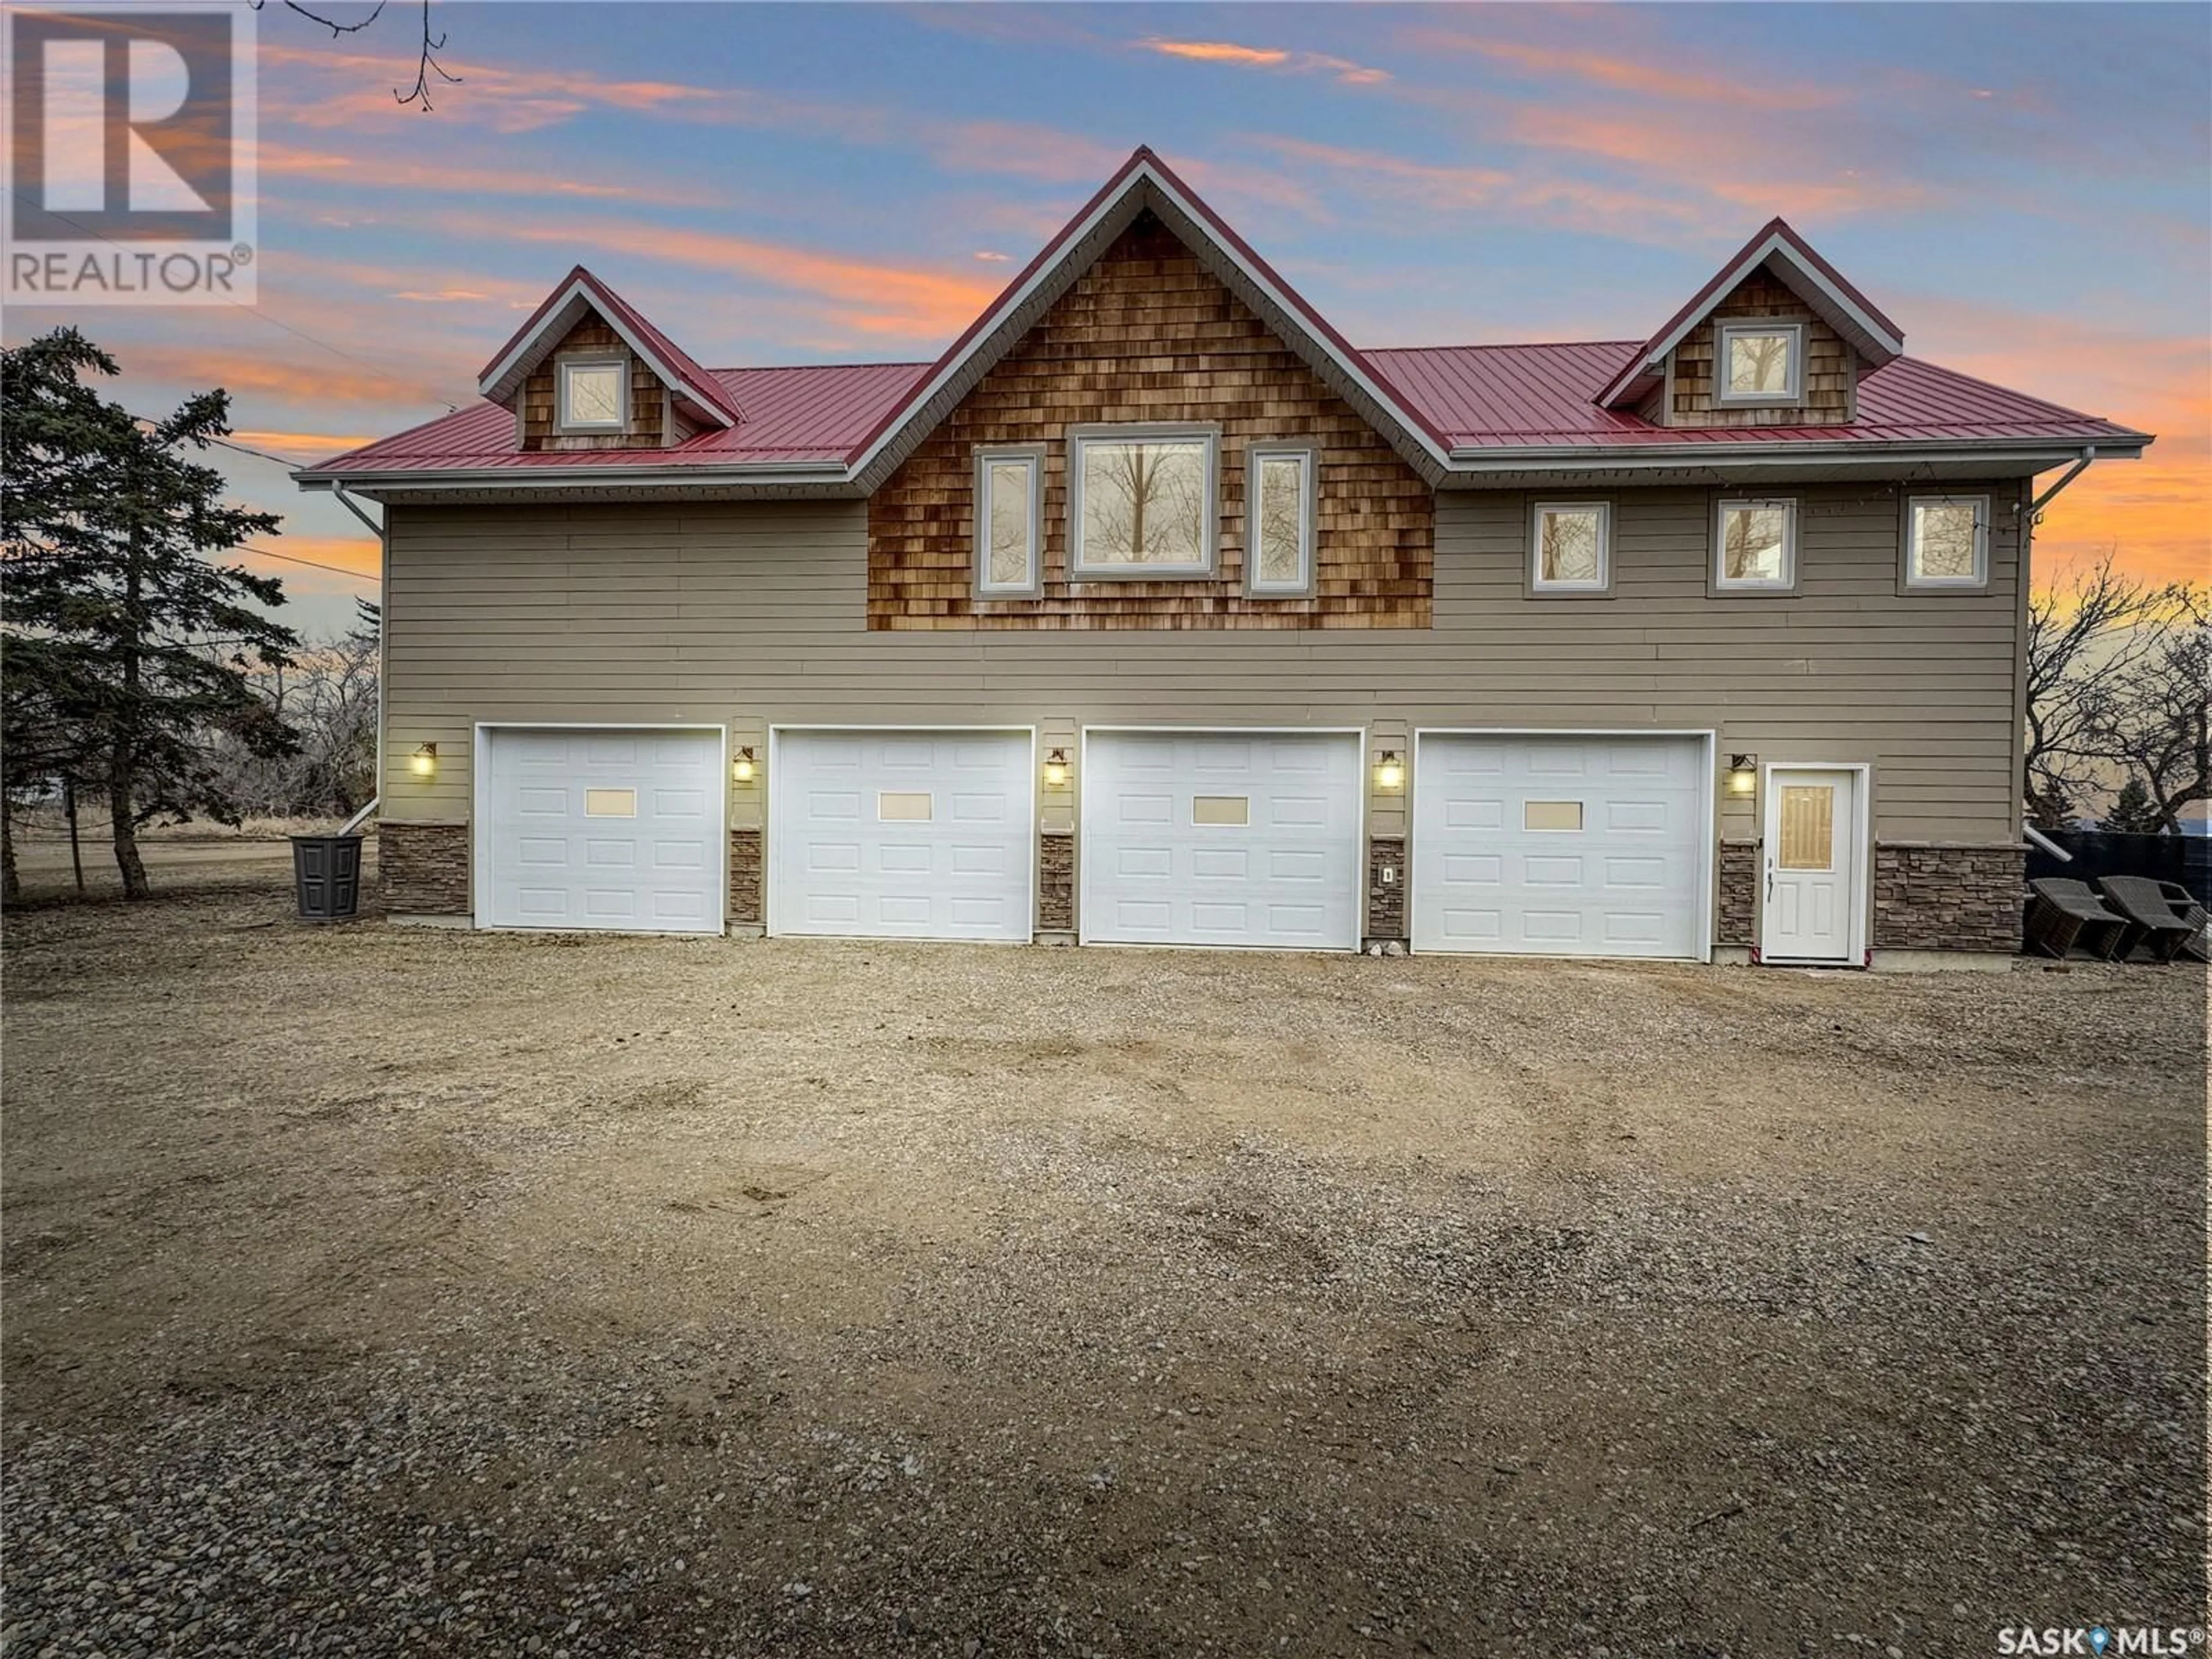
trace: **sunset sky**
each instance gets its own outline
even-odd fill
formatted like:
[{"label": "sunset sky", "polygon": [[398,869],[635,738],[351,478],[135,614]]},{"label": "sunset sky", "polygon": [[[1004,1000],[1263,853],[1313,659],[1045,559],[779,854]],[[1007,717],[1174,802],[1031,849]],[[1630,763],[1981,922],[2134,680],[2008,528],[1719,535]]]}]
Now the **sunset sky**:
[{"label": "sunset sky", "polygon": [[[1352,339],[1363,345],[1643,337],[1768,216],[1782,213],[1903,326],[1911,354],[2160,434],[2146,460],[2100,465],[2052,508],[2038,543],[2041,573],[2107,545],[2144,575],[2203,580],[2212,554],[2212,10],[2200,6],[1566,8],[476,5],[437,3],[449,71],[432,114],[396,106],[391,88],[415,77],[410,8],[341,40],[273,5],[260,15],[261,246],[258,309],[11,309],[8,342],[73,320],[124,359],[120,396],[144,413],[208,384],[231,388],[241,441],[304,462],[472,400],[475,371],[573,262],[588,263],[705,364],[933,357],[1138,143],[1154,146]],[[374,550],[335,502],[298,495],[276,465],[228,456],[238,494],[287,514],[286,552],[370,570]],[[364,583],[266,563],[302,601],[296,622],[334,629]]]}]

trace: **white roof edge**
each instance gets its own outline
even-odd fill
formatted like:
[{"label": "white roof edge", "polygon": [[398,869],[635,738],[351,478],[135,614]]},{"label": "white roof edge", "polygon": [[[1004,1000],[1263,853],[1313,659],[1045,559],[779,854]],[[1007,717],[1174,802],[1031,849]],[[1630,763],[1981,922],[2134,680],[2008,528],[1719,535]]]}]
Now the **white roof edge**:
[{"label": "white roof edge", "polygon": [[[955,381],[975,356],[987,347],[1007,317],[1016,313],[1038,289],[1049,282],[1103,220],[1120,209],[1131,192],[1147,184],[1174,205],[1205,239],[1295,324],[1301,308],[1208,228],[1205,217],[1182,192],[1168,183],[1148,159],[1137,164],[1121,189],[1100,202],[1066,236],[1060,255],[1039,268],[1019,289],[1004,295],[967,348],[921,386],[908,393],[908,415],[885,429],[853,464],[855,476],[866,471],[945,387]],[[1395,396],[1381,387],[1358,364],[1345,357],[1330,341],[1301,326],[1301,331],[1366,395],[1375,399],[1439,467],[1447,464],[1446,452],[1435,444]]]},{"label": "white roof edge", "polygon": [[1828,465],[1841,460],[1873,464],[1899,459],[2001,460],[2050,459],[2053,464],[2088,455],[2091,459],[2139,458],[2147,441],[2136,439],[2029,438],[2009,437],[1983,440],[1844,440],[1755,445],[1565,446],[1457,448],[1450,453],[1450,471],[1458,473],[1543,469],[1594,470],[1678,469],[1686,462],[1714,466],[1778,465],[1816,460]]},{"label": "white roof edge", "polygon": [[484,487],[530,489],[565,485],[615,483],[850,483],[854,475],[843,462],[697,464],[651,466],[477,467],[386,471],[330,468],[300,469],[292,475],[296,486],[303,489],[327,489],[335,485],[382,489]]},{"label": "white roof edge", "polygon": [[1611,402],[1628,382],[1662,368],[1664,360],[1692,331],[1711,318],[1711,311],[1754,270],[1780,253],[1795,272],[1816,289],[1871,340],[1894,356],[1904,356],[1904,340],[1869,315],[1818,268],[1796,257],[1795,248],[1780,231],[1774,231],[1711,284],[1716,295],[1711,305],[1690,314],[1638,359],[1632,361],[1607,386],[1600,401]]},{"label": "white roof edge", "polygon": [[540,343],[569,307],[580,301],[613,330],[635,354],[653,367],[670,392],[701,410],[717,425],[725,428],[736,424],[725,410],[705,403],[691,392],[680,373],[660,353],[641,339],[617,317],[598,304],[583,278],[572,279],[555,305],[545,312],[541,326],[516,343],[477,383],[479,395],[496,402],[492,391],[514,373],[516,364],[538,349]]}]

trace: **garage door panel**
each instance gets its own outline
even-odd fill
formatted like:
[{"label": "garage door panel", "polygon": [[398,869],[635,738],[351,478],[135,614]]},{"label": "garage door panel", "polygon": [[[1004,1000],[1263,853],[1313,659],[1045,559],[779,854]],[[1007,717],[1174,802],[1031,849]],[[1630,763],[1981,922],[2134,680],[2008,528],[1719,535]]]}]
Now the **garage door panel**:
[{"label": "garage door panel", "polygon": [[1690,957],[1703,955],[1707,926],[1702,900],[1706,848],[1705,745],[1700,738],[1425,733],[1414,779],[1412,931],[1417,950]]},{"label": "garage door panel", "polygon": [[1356,949],[1360,928],[1361,756],[1357,733],[1147,733],[1097,732],[1087,734],[1080,917],[1086,942],[1182,944],[1311,949]]},{"label": "garage door panel", "polygon": [[721,733],[718,731],[603,731],[493,727],[485,732],[485,886],[479,918],[494,927],[625,928],[660,931],[721,931]]},{"label": "garage door panel", "polygon": [[1025,732],[824,731],[779,733],[770,791],[770,925],[775,932],[847,936],[1024,940],[1031,936],[1030,866],[1034,859],[1030,736]]}]

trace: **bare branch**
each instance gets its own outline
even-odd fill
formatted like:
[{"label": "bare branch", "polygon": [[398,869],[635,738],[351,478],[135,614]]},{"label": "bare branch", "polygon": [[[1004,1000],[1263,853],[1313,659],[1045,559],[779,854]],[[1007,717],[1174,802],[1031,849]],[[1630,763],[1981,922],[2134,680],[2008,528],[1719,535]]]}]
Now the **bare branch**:
[{"label": "bare branch", "polygon": [[[388,0],[378,0],[368,15],[356,22],[343,24],[311,9],[298,0],[283,0],[286,9],[331,30],[334,39],[343,35],[361,32],[374,24],[383,10]],[[254,9],[259,9],[264,0],[254,0]]]},{"label": "bare branch", "polygon": [[422,0],[422,29],[417,78],[413,90],[403,95],[394,88],[395,100],[402,106],[418,102],[422,112],[430,112],[434,107],[429,94],[429,76],[434,73],[448,84],[460,84],[463,78],[447,72],[435,59],[434,53],[446,46],[446,36],[441,33],[434,37],[430,26],[430,0]]}]

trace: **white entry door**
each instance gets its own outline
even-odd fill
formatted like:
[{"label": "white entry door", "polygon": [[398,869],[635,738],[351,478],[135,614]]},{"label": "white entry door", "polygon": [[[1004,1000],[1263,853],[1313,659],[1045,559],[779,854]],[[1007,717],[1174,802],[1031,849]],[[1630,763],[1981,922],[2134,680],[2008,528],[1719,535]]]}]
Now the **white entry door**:
[{"label": "white entry door", "polygon": [[1761,929],[1761,960],[1814,963],[1852,962],[1863,860],[1858,845],[1858,775],[1852,770],[1775,766],[1768,769],[1763,845],[1764,890]]},{"label": "white entry door", "polygon": [[1360,942],[1362,893],[1361,738],[1358,732],[1102,731],[1086,732],[1084,754],[1079,933],[1085,943],[1139,943],[1355,951]]},{"label": "white entry door", "polygon": [[1703,958],[1708,952],[1707,875],[1715,853],[1708,815],[1715,788],[1706,738],[1698,734],[1421,732],[1413,777],[1411,924],[1415,951],[1625,957]]},{"label": "white entry door", "polygon": [[786,934],[1027,942],[1032,936],[1034,841],[1031,736],[1025,731],[805,729],[776,733],[769,785],[769,932]]},{"label": "white entry door", "polygon": [[723,932],[723,734],[720,730],[489,728],[483,730],[478,923],[498,927],[700,933]]}]

